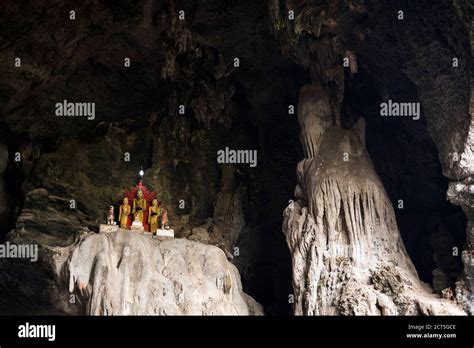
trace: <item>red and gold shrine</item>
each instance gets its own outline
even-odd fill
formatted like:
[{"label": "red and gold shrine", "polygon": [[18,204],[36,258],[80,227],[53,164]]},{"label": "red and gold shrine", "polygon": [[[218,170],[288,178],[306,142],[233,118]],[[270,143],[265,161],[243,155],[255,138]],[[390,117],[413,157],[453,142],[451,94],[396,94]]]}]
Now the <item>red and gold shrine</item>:
[{"label": "red and gold shrine", "polygon": [[157,194],[156,192],[151,192],[140,182],[131,191],[125,189],[123,201],[119,209],[119,223],[121,228],[142,230],[155,233],[158,227],[161,214],[160,203],[156,198]]}]

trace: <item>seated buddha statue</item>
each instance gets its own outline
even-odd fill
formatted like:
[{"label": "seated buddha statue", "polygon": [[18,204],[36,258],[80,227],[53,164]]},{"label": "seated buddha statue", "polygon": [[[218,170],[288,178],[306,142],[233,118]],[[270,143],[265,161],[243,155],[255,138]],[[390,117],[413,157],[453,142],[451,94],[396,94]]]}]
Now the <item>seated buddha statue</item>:
[{"label": "seated buddha statue", "polygon": [[126,196],[123,200],[123,204],[119,206],[119,223],[121,228],[127,228],[128,222],[128,218],[130,214],[131,208],[127,197]]},{"label": "seated buddha statue", "polygon": [[147,203],[143,196],[143,192],[140,188],[137,192],[137,198],[133,199],[133,209],[132,211],[134,215],[134,219],[135,221],[139,221],[143,223],[143,213],[146,208]]},{"label": "seated buddha statue", "polygon": [[158,203],[157,199],[152,199],[152,204],[149,209],[148,218],[148,223],[150,227],[150,232],[152,233],[156,233],[158,226],[158,221],[159,217],[161,214],[161,210],[159,206],[158,207]]}]

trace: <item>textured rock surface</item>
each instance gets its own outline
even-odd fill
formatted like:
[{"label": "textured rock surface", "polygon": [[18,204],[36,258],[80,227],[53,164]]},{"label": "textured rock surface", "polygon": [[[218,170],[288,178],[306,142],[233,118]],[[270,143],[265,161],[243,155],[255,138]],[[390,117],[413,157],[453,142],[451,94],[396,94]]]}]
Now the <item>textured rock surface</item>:
[{"label": "textured rock surface", "polygon": [[223,251],[215,247],[180,239],[157,241],[148,236],[126,231],[120,231],[116,233],[89,235],[77,243],[71,250],[64,263],[60,262],[57,266],[63,282],[69,279],[69,292],[77,295],[80,300],[80,310],[86,314],[101,315],[241,315],[263,314],[262,308],[250,297],[243,292],[238,271],[233,265],[228,262]]},{"label": "textured rock surface", "polygon": [[[42,247],[40,254],[42,270],[50,270],[43,275],[41,281],[44,287],[40,295],[35,289],[38,285],[33,280],[38,277],[32,277],[24,283],[17,283],[16,299],[9,299],[8,307],[16,306],[15,313],[21,312],[20,308],[28,307],[24,299],[29,291],[36,291],[30,298],[32,303],[40,297],[41,303],[24,310],[28,314],[44,313],[94,315],[256,315],[263,314],[263,308],[249,296],[243,292],[239,274],[235,266],[228,262],[224,252],[216,247],[181,239],[174,239],[159,241],[141,233],[119,230],[119,232],[94,234],[84,234],[68,247]],[[23,272],[23,266],[29,273],[33,269],[19,261],[9,263],[8,273]]]},{"label": "textured rock surface", "polygon": [[[289,254],[278,228],[281,224],[281,213],[294,186],[295,175],[292,167],[298,162],[293,153],[301,153],[299,141],[290,135],[298,131],[296,117],[288,117],[288,104],[297,105],[298,89],[307,78],[303,70],[293,62],[281,56],[271,34],[266,2],[247,0],[235,2],[207,0],[196,2],[172,0],[127,2],[91,1],[75,5],[76,20],[69,20],[70,3],[26,1],[20,5],[14,2],[4,3],[0,22],[6,33],[1,37],[0,72],[4,78],[0,84],[2,111],[0,117],[0,140],[7,145],[10,158],[5,178],[10,197],[8,220],[0,235],[0,240],[7,238],[49,246],[66,246],[84,231],[98,231],[98,223],[103,223],[107,207],[113,203],[117,209],[124,188],[136,184],[138,170],[143,166],[146,186],[157,191],[162,204],[168,209],[171,222],[178,236],[190,237],[193,229],[204,233],[195,233],[192,238],[222,248],[244,275],[243,283],[272,313],[290,313],[287,297],[291,286]],[[217,164],[215,152],[226,147],[258,150],[258,166]],[[65,99],[74,102],[96,102],[96,119],[56,117],[54,104]],[[11,155],[18,151],[22,153],[22,161],[14,164]],[[178,21],[178,12],[183,9],[187,20]],[[240,58],[240,68],[233,67],[234,57]],[[71,198],[76,201],[77,209],[69,209]],[[15,57],[21,58],[21,67],[14,67]],[[185,115],[177,113],[179,105],[185,106]],[[123,161],[125,152],[130,153],[130,162]],[[130,58],[130,68],[124,66],[125,57]]]},{"label": "textured rock surface", "polygon": [[[440,171],[451,180],[467,179],[473,166],[471,132],[472,117],[469,113],[470,81],[472,74],[472,56],[470,42],[472,10],[467,1],[413,2],[370,1],[358,2],[312,2],[287,0],[269,2],[273,30],[283,52],[310,71],[312,85],[319,85],[323,91],[312,98],[321,100],[321,95],[327,95],[330,99],[325,109],[331,108],[332,125],[352,128],[357,119],[365,117],[369,128],[368,136],[371,153],[376,160],[377,170],[384,174],[384,183],[390,190],[392,202],[384,198],[390,206],[402,198],[408,205],[408,215],[397,211],[397,218],[404,223],[405,239],[411,246],[412,255],[424,272],[424,277],[454,289],[457,279],[464,309],[469,312],[472,296],[465,292],[471,278],[472,255],[470,237],[472,222],[467,227],[467,245],[459,238],[465,219],[459,211],[443,202],[442,186],[447,187],[446,179],[440,179]],[[394,121],[380,120],[378,105],[389,98],[402,101],[419,101],[422,108],[422,122],[416,126],[400,120]],[[303,139],[321,139],[321,125],[327,122],[326,112],[314,110],[304,117],[312,122],[300,122],[302,135],[313,128],[314,136],[304,135]],[[301,183],[296,189],[295,196],[307,202],[310,214],[314,213],[314,196],[308,197]],[[299,165],[299,182],[309,180],[301,175],[316,175],[318,171],[307,163]],[[426,245],[426,240],[431,241],[431,252],[425,255],[421,245]],[[404,195],[406,182],[415,176],[419,176],[409,185],[411,193]],[[341,67],[341,61],[349,57],[350,63],[345,72]],[[461,204],[467,218],[471,219],[470,207]],[[462,259],[451,250],[465,248]],[[410,216],[410,212],[419,219],[422,215],[428,223],[416,223],[416,218]],[[307,99],[305,90],[300,90],[300,100]],[[462,62],[454,69],[453,56]],[[396,13],[403,11],[404,18],[399,20]],[[434,276],[427,274],[437,266]],[[305,156],[311,158],[315,155],[306,151]],[[288,11],[294,12],[294,22]],[[353,196],[344,197],[351,202]],[[437,163],[438,152],[441,169]],[[433,149],[432,140],[438,149]],[[404,162],[401,152],[407,157]],[[309,145],[302,142],[304,149]],[[423,168],[424,161],[429,164]]]},{"label": "textured rock surface", "polygon": [[8,213],[9,207],[8,200],[8,196],[5,189],[4,174],[6,170],[8,161],[8,150],[5,145],[0,143],[0,234],[5,233],[5,228],[8,222]]},{"label": "textured rock surface", "polygon": [[399,315],[422,314],[426,315],[463,314],[462,310],[455,303],[440,299],[427,285],[420,282],[415,269],[406,252],[397,227],[393,208],[363,146],[354,132],[333,127],[324,135],[317,156],[301,161],[298,166],[299,188],[299,200],[290,204],[284,213],[283,229],[292,253],[293,281],[295,300],[295,315]]},{"label": "textured rock surface", "polygon": [[[396,219],[407,249],[423,281],[432,282],[437,293],[449,286],[468,309],[472,274],[472,125],[472,54],[472,8],[467,0],[416,0],[317,1],[277,0],[263,1],[169,0],[124,2],[92,1],[75,4],[76,20],[69,20],[70,3],[26,0],[20,3],[8,0],[2,7],[1,26],[5,28],[0,44],[0,104],[0,139],[7,149],[0,149],[0,173],[6,184],[0,194],[0,238],[23,243],[38,243],[48,261],[52,248],[69,246],[84,232],[97,230],[110,203],[118,205],[124,188],[136,183],[139,167],[145,168],[145,184],[158,192],[178,236],[220,247],[240,272],[245,290],[264,305],[267,314],[290,314],[291,272],[290,254],[281,233],[282,213],[296,184],[295,165],[304,156],[315,159],[327,130],[335,125],[349,130],[363,116],[367,124],[367,150],[394,208],[400,198],[406,202],[404,210],[396,209]],[[20,303],[18,312],[65,312],[54,307],[55,269],[47,262],[32,264],[0,260],[0,302]],[[421,102],[422,118],[417,124],[399,119],[381,120],[377,105],[388,99]],[[216,151],[227,146],[238,149],[258,149],[258,166],[252,169],[245,165],[221,165],[216,162]],[[54,103],[64,100],[96,103],[96,120],[54,116]],[[448,179],[453,181],[447,197],[462,210],[445,201]],[[305,201],[303,186],[298,185],[295,196]],[[353,136],[349,136],[340,146],[350,149]],[[12,289],[19,289],[23,299],[11,298]],[[404,9],[405,19],[400,22],[396,17],[398,9]],[[16,151],[22,155],[22,162],[12,161]],[[186,20],[178,20],[178,10],[186,12]],[[4,169],[1,155],[8,153],[8,163]],[[349,56],[350,66],[343,69],[342,60]],[[453,247],[463,251],[462,256],[453,256]],[[452,67],[453,56],[459,58],[459,67]],[[131,67],[124,67],[124,57],[130,57]],[[125,151],[131,154],[131,162],[123,161]],[[289,9],[295,12],[295,21],[288,19]],[[177,113],[179,105],[185,106],[185,115]],[[21,58],[21,68],[14,65],[15,57]],[[240,58],[240,67],[233,66],[234,58]],[[358,131],[357,138],[364,143],[364,136]],[[71,198],[78,206],[70,210]]]}]

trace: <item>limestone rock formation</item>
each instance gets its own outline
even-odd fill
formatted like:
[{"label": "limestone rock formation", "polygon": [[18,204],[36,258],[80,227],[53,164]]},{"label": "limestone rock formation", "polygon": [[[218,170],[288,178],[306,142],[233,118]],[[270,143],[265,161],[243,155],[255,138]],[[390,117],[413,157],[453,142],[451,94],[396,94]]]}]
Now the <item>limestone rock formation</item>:
[{"label": "limestone rock formation", "polygon": [[[289,0],[268,2],[274,34],[283,53],[309,70],[312,86],[317,85],[328,97],[324,110],[330,109],[332,122],[327,126],[327,111],[311,109],[307,90],[300,90],[299,120],[306,159],[298,165],[298,184],[295,190],[296,201],[285,212],[284,230],[293,256],[294,284],[297,300],[296,312],[301,314],[408,313],[439,313],[460,311],[451,304],[432,304],[433,296],[423,289],[399,236],[392,204],[402,198],[419,197],[410,201],[410,207],[418,216],[428,203],[437,222],[421,224],[422,228],[412,225],[405,229],[404,240],[415,240],[423,233],[439,238],[431,255],[417,262],[435,265],[424,277],[457,293],[456,300],[467,313],[472,312],[472,247],[472,193],[469,189],[472,181],[473,158],[472,99],[472,8],[467,1],[428,2],[350,1],[312,2]],[[444,227],[451,219],[439,213],[445,201],[435,204],[434,197],[444,196],[428,194],[426,188],[443,182],[446,188],[448,179],[453,182],[447,196],[452,203],[461,206],[463,213],[444,206],[462,219],[468,218],[466,239],[455,242]],[[378,104],[390,98],[405,101],[415,100],[421,104],[423,121],[415,124],[399,120],[400,127],[390,130],[397,122],[381,120]],[[378,273],[386,262],[398,263],[386,269],[396,273],[395,279],[405,280],[403,300],[393,298],[387,302],[368,288],[364,290],[358,287],[377,282],[369,274],[359,277],[361,271]],[[445,179],[424,174],[408,193],[401,188],[403,180],[393,180],[399,170],[417,175],[423,162],[417,158],[437,157]],[[334,271],[334,260],[327,254],[349,259],[349,266],[340,268],[350,279],[357,278],[346,291],[341,290],[348,284],[343,276],[327,277],[328,262]],[[390,191],[389,199],[365,149],[365,131],[362,123],[355,124],[362,116],[370,126],[370,153],[379,173],[383,168],[384,183]],[[410,143],[403,153],[421,151],[412,161],[397,159],[407,139],[423,139],[418,143],[424,148],[432,148],[430,156]],[[354,287],[366,293],[365,305],[358,307],[353,302],[344,300],[344,294],[351,294]],[[384,153],[384,142],[395,144],[390,154]],[[393,14],[400,10],[405,14],[402,21]],[[358,137],[348,134],[346,129],[357,129]],[[462,260],[452,250],[463,248]],[[317,148],[320,141],[320,153],[308,152],[308,148]],[[445,272],[449,269],[458,269],[447,277]],[[320,100],[321,93],[315,92],[312,98]],[[407,217],[397,211],[399,221]],[[339,157],[348,154],[347,163]],[[451,241],[447,246],[442,245],[441,240]]]},{"label": "limestone rock formation", "polygon": [[417,273],[406,252],[398,231],[393,208],[362,144],[353,131],[332,127],[323,137],[320,150],[316,157],[302,160],[297,167],[301,197],[290,204],[284,212],[283,230],[292,253],[293,281],[295,300],[294,310],[296,315],[361,315],[460,314],[465,313],[455,303],[441,299],[430,290],[428,285],[420,282]]},{"label": "limestone rock formation", "polygon": [[[3,201],[4,193],[0,189],[0,220],[5,203],[7,207],[6,224],[0,224],[0,241],[15,239],[19,243],[35,243],[44,248],[69,245],[80,233],[97,231],[110,204],[118,209],[124,188],[135,184],[141,167],[145,170],[144,184],[157,192],[177,235],[194,239],[219,247],[232,254],[242,276],[244,285],[260,302],[270,306],[269,312],[289,314],[287,298],[290,285],[289,255],[283,237],[276,227],[281,225],[281,213],[294,186],[294,153],[300,151],[299,141],[288,134],[298,131],[296,117],[290,119],[285,111],[289,103],[296,105],[300,86],[306,78],[302,69],[280,55],[275,41],[271,39],[266,2],[250,0],[227,3],[211,0],[195,2],[170,1],[111,2],[95,1],[75,5],[76,20],[69,19],[70,4],[58,2],[50,5],[29,0],[20,5],[11,0],[4,4],[0,21],[6,30],[0,55],[0,73],[5,77],[0,84],[2,111],[0,117],[0,142],[6,145],[10,157],[5,174],[0,156],[0,182],[4,177],[9,201]],[[5,268],[0,271],[1,297],[6,298],[17,283],[28,282],[31,273],[50,282],[43,264],[25,265],[25,272],[18,272],[14,265],[0,261]],[[225,147],[256,150],[266,158],[254,169],[245,164],[223,165],[216,162],[216,152]],[[55,104],[63,101],[96,103],[95,120],[55,116]],[[46,298],[31,302],[29,313],[37,312],[39,305],[48,315]],[[41,281],[36,289],[30,288],[27,294],[41,293],[45,285]],[[11,161],[17,151],[22,155],[22,162]],[[240,57],[241,65],[237,70],[233,64],[234,57]],[[181,9],[186,13],[186,20],[177,19]],[[184,114],[179,113],[180,104],[186,108]],[[22,66],[14,66],[17,56]],[[77,209],[70,209],[72,199]],[[131,161],[123,160],[128,153]]]},{"label": "limestone rock formation", "polygon": [[[322,136],[332,123],[331,116],[331,112],[329,99],[323,89],[317,84],[303,86],[300,91],[300,98],[298,106],[298,120],[301,126],[300,140],[303,146],[305,157],[310,158],[315,157],[319,149]],[[320,117],[314,117],[314,115],[318,115]]]},{"label": "limestone rock formation", "polygon": [[158,241],[141,234],[122,230],[116,233],[90,235],[79,241],[70,251],[64,263],[59,262],[57,266],[63,280],[69,280],[69,292],[78,295],[81,309],[87,314],[100,315],[241,315],[263,314],[261,306],[243,292],[238,271],[233,265],[228,262],[223,251],[218,248],[182,239]]},{"label": "limestone rock formation", "polygon": [[[43,298],[49,298],[50,304],[49,313],[93,315],[263,315],[262,307],[252,298],[243,292],[239,274],[235,266],[228,262],[223,251],[216,247],[181,239],[173,239],[160,241],[138,232],[119,230],[118,232],[82,235],[74,244],[66,247],[52,247],[44,248],[41,253],[42,263],[47,264],[54,286],[47,287],[48,294],[43,294]],[[34,284],[23,284],[22,289],[29,285],[34,288]],[[16,295],[21,298],[21,290]]]},{"label": "limestone rock formation", "polygon": [[[90,254],[103,244],[115,259],[121,254],[119,237],[94,235],[111,204],[117,209],[125,187],[135,186],[139,169],[144,167],[144,185],[157,192],[178,237],[198,242],[203,252],[218,247],[239,270],[244,290],[265,307],[265,314],[291,314],[288,294],[292,292],[291,257],[298,266],[294,289],[308,298],[298,304],[298,313],[427,313],[456,312],[451,302],[437,300],[417,279],[412,262],[421,280],[432,285],[438,295],[451,291],[464,310],[472,313],[474,215],[473,203],[474,103],[472,6],[469,0],[350,0],[133,1],[89,1],[75,4],[76,19],[70,20],[68,2],[23,1],[2,3],[1,27],[5,28],[0,55],[0,103],[0,240],[40,246],[40,262],[0,259],[0,313],[47,314],[116,312],[126,299],[108,289],[105,297],[88,289],[101,286],[109,277],[109,262],[102,254]],[[421,118],[380,117],[379,104],[388,100],[420,103]],[[216,162],[216,152],[225,148],[258,150],[258,167]],[[96,103],[95,119],[55,116],[55,104],[63,101]],[[80,303],[73,305],[68,301],[70,274],[93,281],[81,291],[74,280],[73,290]],[[73,269],[67,268],[73,257],[101,257],[88,266],[106,265],[105,270],[81,268],[76,259]],[[297,201],[286,210],[285,226],[292,255],[281,232],[282,214],[293,191]],[[178,304],[169,302],[168,312],[185,312]],[[313,237],[312,229],[320,229],[315,242],[302,242]],[[326,275],[327,264],[336,272],[333,279]],[[322,262],[313,262],[311,247]],[[398,10],[404,10],[404,20],[397,19]],[[364,302],[354,288],[366,293]],[[337,272],[339,260],[348,260]],[[404,210],[395,206],[402,198]],[[142,242],[132,239],[133,249]],[[328,292],[318,295],[318,286]],[[178,19],[182,9],[186,19]],[[350,283],[340,273],[350,275]]]}]

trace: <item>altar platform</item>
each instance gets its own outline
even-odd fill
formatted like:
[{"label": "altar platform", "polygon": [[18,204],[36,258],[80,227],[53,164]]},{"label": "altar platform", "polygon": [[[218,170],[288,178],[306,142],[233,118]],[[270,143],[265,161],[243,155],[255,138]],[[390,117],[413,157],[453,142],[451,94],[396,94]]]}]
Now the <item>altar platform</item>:
[{"label": "altar platform", "polygon": [[143,230],[145,229],[123,229],[121,228],[117,225],[112,225],[100,224],[99,229],[99,233],[108,233],[124,231],[142,233],[145,235],[150,235],[151,237],[161,239],[174,238],[174,230],[172,229],[158,229],[156,233],[154,233],[148,232]]}]

